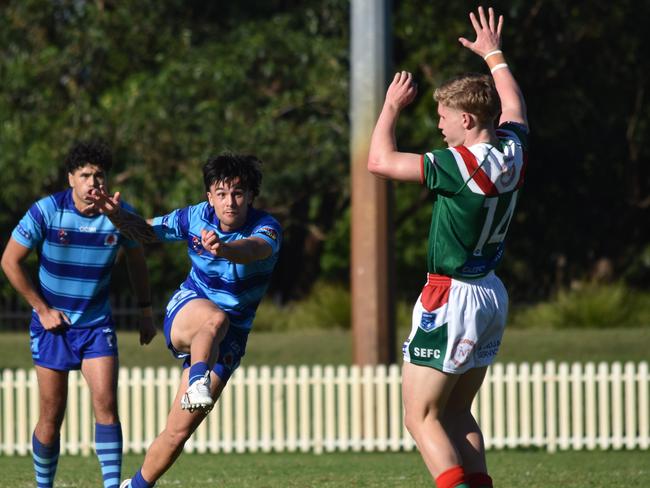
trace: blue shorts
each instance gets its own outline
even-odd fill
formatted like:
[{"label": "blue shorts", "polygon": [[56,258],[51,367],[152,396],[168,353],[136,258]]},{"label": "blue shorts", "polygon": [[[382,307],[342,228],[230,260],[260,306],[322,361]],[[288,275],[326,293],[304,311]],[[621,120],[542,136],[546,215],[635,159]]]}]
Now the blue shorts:
[{"label": "blue shorts", "polygon": [[42,325],[36,321],[32,321],[30,325],[30,337],[31,351],[34,364],[46,368],[65,371],[74,370],[80,370],[83,359],[111,356],[118,357],[118,352],[117,338],[112,323],[99,326],[83,328],[71,328],[51,332],[44,329]]},{"label": "blue shorts", "polygon": [[[240,364],[242,356],[244,356],[249,330],[238,328],[230,325],[226,334],[219,346],[219,353],[217,361],[212,370],[226,383],[232,374]],[[193,290],[182,288],[174,293],[169,301],[164,319],[164,334],[167,346],[175,357],[184,360],[183,368],[190,367],[191,362],[191,358],[189,354],[180,352],[175,349],[171,341],[171,330],[174,319],[177,314],[186,304],[195,299],[207,299],[205,296]]]}]

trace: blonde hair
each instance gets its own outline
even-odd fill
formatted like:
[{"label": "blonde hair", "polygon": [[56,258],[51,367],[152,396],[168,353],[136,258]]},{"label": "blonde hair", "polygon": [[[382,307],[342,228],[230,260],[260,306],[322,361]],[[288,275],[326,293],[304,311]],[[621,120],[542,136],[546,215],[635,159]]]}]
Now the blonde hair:
[{"label": "blonde hair", "polygon": [[435,101],[447,107],[475,115],[481,124],[492,124],[501,111],[500,100],[491,76],[482,74],[468,73],[451,79],[445,82],[435,90],[433,96]]}]

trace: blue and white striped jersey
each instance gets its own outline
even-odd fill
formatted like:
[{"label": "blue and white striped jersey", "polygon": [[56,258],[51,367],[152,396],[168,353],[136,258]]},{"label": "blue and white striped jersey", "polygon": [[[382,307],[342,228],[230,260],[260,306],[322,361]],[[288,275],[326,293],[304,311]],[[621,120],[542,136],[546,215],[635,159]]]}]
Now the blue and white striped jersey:
[{"label": "blue and white striped jersey", "polygon": [[[111,272],[120,246],[133,247],[139,246],[121,234],[106,216],[99,214],[92,216],[83,215],[75,207],[71,189],[42,198],[32,205],[13,231],[12,236],[18,243],[30,249],[36,249],[39,256],[39,286],[42,296],[51,307],[66,313],[73,327],[88,327],[112,323],[109,296]],[[121,203],[124,208],[134,211],[128,204]],[[37,313],[33,313],[33,320],[38,321]]]},{"label": "blue and white striped jersey", "polygon": [[[218,217],[207,201],[199,204],[175,210],[168,214],[153,218],[153,227],[159,238],[164,241],[186,241],[191,262],[191,270],[181,288],[191,289],[210,300],[228,313],[232,326],[247,330],[251,329],[256,310],[269,284],[272,272],[277,260],[282,237],[280,224],[269,213],[249,207],[246,223],[234,232],[223,232],[220,227]],[[272,248],[272,255],[265,259],[246,264],[237,264],[221,257],[215,257],[201,246],[201,229],[214,230],[224,243],[251,237],[257,237],[265,240]]]}]

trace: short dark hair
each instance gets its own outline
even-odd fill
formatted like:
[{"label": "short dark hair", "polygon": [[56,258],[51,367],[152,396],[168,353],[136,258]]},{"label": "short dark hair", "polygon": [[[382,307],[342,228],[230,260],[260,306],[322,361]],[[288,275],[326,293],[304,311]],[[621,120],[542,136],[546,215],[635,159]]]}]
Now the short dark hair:
[{"label": "short dark hair", "polygon": [[112,167],[112,153],[110,148],[104,141],[98,140],[89,140],[87,141],[79,141],[75,142],[69,151],[65,161],[66,170],[70,173],[74,173],[75,170],[88,164],[96,165],[100,167],[107,173]]},{"label": "short dark hair", "polygon": [[205,187],[206,191],[210,191],[210,187],[215,183],[220,182],[224,182],[228,183],[239,177],[239,183],[246,191],[251,191],[254,197],[259,194],[262,179],[261,162],[257,157],[250,155],[243,155],[228,153],[223,153],[215,157],[210,157],[205,164],[203,168],[203,174]]}]

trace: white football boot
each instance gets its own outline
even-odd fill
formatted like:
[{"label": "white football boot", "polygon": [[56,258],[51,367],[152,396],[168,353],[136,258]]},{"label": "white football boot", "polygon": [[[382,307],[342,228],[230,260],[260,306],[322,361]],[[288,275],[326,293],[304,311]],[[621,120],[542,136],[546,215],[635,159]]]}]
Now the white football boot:
[{"label": "white football boot", "polygon": [[210,411],[213,407],[214,403],[210,393],[210,371],[207,371],[203,378],[199,379],[189,386],[181,400],[181,409],[193,412],[198,409],[202,410],[206,413]]},{"label": "white football boot", "polygon": [[126,479],[120,484],[119,488],[129,488],[130,486],[131,479]]}]

